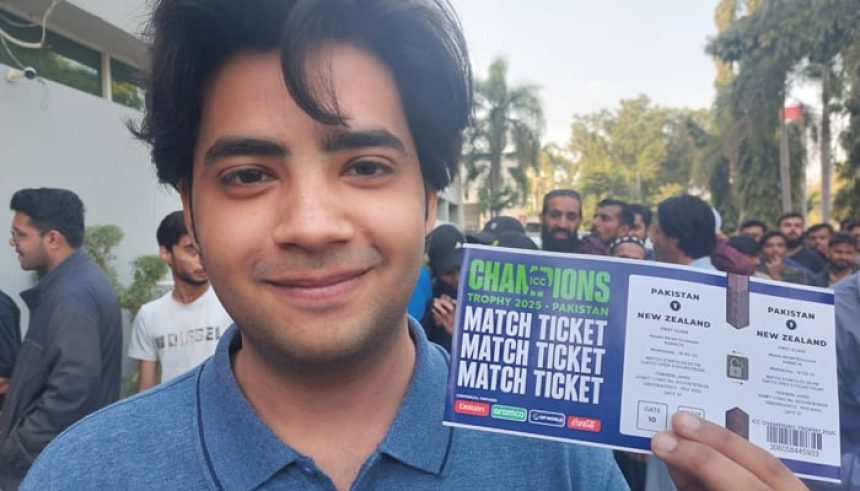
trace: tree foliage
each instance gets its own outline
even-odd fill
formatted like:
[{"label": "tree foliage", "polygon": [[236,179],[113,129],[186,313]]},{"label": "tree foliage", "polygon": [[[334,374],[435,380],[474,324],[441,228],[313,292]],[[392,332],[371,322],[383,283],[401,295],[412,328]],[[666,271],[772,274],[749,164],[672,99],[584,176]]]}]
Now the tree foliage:
[{"label": "tree foliage", "polygon": [[475,115],[473,123],[467,130],[463,161],[466,170],[465,181],[477,189],[481,211],[489,211],[493,217],[503,209],[525,201],[528,188],[527,169],[537,166],[540,147],[540,138],[543,126],[543,111],[536,87],[528,85],[509,87],[507,80],[507,62],[503,59],[497,59],[491,64],[487,78],[475,83]]},{"label": "tree foliage", "polygon": [[[762,175],[772,176],[774,172],[768,166],[774,165],[773,142],[778,135],[781,113],[788,87],[797,80],[814,80],[820,84],[822,109],[818,125],[821,136],[824,211],[829,207],[830,144],[829,133],[831,113],[841,111],[840,103],[847,85],[856,86],[860,79],[854,62],[860,41],[860,11],[855,0],[748,0],[747,15],[737,19],[708,45],[707,51],[723,62],[735,65],[737,72],[730,85],[724,85],[723,102],[729,102],[731,109],[731,124],[718,132],[730,170],[728,174],[729,194],[741,215],[763,217],[781,212],[773,209],[779,202],[761,202],[768,190],[753,191]],[[726,0],[717,8],[729,8]]]},{"label": "tree foliage", "polygon": [[603,198],[611,197],[628,201],[655,204],[663,198],[692,190],[696,182],[704,182],[707,178],[701,172],[700,160],[706,141],[707,112],[665,108],[653,104],[648,97],[641,95],[636,98],[622,101],[617,109],[600,111],[574,117],[570,146],[574,167],[577,171],[575,187],[584,194],[587,208]]},{"label": "tree foliage", "polygon": [[109,277],[119,293],[122,307],[129,310],[133,317],[143,304],[152,300],[154,288],[159,280],[167,273],[168,267],[158,255],[147,255],[136,258],[132,263],[132,282],[127,288],[119,282],[117,273],[112,263],[117,258],[113,252],[122,240],[124,233],[118,225],[108,224],[106,225],[95,225],[87,228],[84,240],[84,248],[93,260]]}]

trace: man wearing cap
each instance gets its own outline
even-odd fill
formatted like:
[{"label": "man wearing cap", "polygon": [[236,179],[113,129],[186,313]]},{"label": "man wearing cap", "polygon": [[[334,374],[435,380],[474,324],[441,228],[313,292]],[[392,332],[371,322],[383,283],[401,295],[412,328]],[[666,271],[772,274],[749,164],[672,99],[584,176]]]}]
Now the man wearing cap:
[{"label": "man wearing cap", "polygon": [[422,325],[427,333],[429,339],[450,351],[454,322],[461,261],[462,261],[462,245],[466,242],[464,237],[458,229],[452,225],[446,224],[435,228],[428,238],[428,249],[429,265],[433,279],[432,284],[433,296],[429,303],[422,321]]},{"label": "man wearing cap", "polygon": [[468,234],[469,242],[487,245],[491,245],[496,237],[505,232],[512,232],[525,235],[525,230],[520,221],[512,217],[506,216],[497,216],[488,221],[481,232],[473,233]]}]

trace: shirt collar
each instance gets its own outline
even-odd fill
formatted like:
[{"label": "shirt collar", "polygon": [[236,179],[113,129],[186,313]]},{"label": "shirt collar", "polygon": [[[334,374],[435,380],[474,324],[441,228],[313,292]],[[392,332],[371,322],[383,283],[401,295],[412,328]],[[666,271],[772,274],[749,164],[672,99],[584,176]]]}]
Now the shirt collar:
[{"label": "shirt collar", "polygon": [[[242,394],[236,382],[231,366],[230,353],[241,344],[240,333],[234,324],[222,337],[212,358],[199,369],[197,383],[195,424],[197,428],[201,450],[212,477],[223,489],[252,489],[262,484],[286,466],[306,458],[282,442],[265,424]],[[393,423],[377,450],[407,465],[429,473],[438,474],[443,470],[452,430],[442,425],[448,359],[441,348],[429,342],[420,325],[409,319],[410,333],[416,347],[416,362],[411,382]]]},{"label": "shirt collar", "polygon": [[52,270],[40,278],[36,286],[21,292],[20,295],[32,312],[40,303],[42,294],[59,278],[65,275],[68,270],[72,268],[77,264],[87,260],[89,256],[80,248],[76,250]]}]

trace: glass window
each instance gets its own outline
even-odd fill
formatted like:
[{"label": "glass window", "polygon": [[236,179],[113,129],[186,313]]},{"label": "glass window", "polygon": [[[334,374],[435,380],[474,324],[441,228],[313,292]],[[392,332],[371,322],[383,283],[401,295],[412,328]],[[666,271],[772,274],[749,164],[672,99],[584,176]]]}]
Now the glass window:
[{"label": "glass window", "polygon": [[111,81],[111,92],[113,101],[126,106],[139,110],[143,110],[145,92],[142,86],[142,73],[137,69],[129,65],[112,58],[110,59]]},{"label": "glass window", "polygon": [[[101,64],[101,54],[97,51],[52,32],[48,30],[43,49],[22,48],[7,41],[5,46],[0,42],[0,63],[15,67],[19,64],[35,68],[39,76],[58,82],[100,97],[102,96]],[[41,35],[41,27],[21,18],[0,10],[0,27],[9,34],[23,41],[38,42]]]}]

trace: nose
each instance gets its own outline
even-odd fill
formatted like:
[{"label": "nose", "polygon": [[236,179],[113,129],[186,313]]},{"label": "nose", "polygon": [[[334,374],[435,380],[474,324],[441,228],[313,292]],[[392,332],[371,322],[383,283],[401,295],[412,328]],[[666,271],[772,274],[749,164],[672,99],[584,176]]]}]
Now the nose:
[{"label": "nose", "polygon": [[307,173],[302,176],[296,175],[292,181],[283,188],[278,198],[282,201],[273,234],[273,241],[280,247],[294,247],[309,251],[320,250],[337,243],[347,242],[354,235],[355,229],[350,219],[350,207],[355,207],[356,203],[349,203],[338,192],[336,184],[331,182],[321,173]]}]

